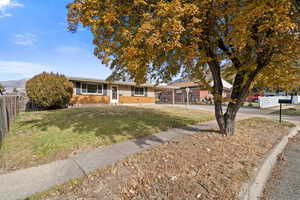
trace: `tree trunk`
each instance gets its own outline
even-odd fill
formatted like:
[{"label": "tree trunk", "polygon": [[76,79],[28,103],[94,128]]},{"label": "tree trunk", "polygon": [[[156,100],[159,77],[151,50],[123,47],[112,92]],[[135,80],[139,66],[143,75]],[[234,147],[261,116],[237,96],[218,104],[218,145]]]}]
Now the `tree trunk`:
[{"label": "tree trunk", "polygon": [[222,109],[222,105],[220,101],[214,100],[215,108],[215,116],[220,130],[221,134],[226,134],[225,122],[223,113]]},{"label": "tree trunk", "polygon": [[235,129],[235,121],[237,113],[240,107],[239,104],[230,103],[228,106],[225,114],[222,114],[221,109],[222,109],[221,104],[217,102],[216,104],[215,102],[215,113],[216,119],[218,123],[220,129],[220,133],[225,135],[230,136],[234,135]]},{"label": "tree trunk", "polygon": [[234,135],[235,129],[235,121],[237,113],[240,107],[240,104],[236,103],[237,104],[231,103],[228,106],[227,110],[224,116],[225,124],[226,135],[230,136]]},{"label": "tree trunk", "polygon": [[233,136],[235,132],[235,118],[230,117],[226,116],[225,117],[225,134],[228,136]]}]

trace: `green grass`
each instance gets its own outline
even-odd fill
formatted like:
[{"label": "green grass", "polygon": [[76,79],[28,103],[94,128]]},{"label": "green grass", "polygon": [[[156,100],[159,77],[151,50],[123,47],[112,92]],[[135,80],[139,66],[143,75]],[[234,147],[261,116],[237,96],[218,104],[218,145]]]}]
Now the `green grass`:
[{"label": "green grass", "polygon": [[181,108],[169,107],[153,107],[149,108],[118,106],[105,106],[101,107],[72,109],[51,111],[21,113],[11,127],[10,135],[6,139],[4,145],[0,153],[0,173],[14,170],[38,165],[65,158],[76,153],[86,151],[90,151],[97,147],[108,145],[122,141],[155,133],[170,128],[179,127],[213,119],[213,115],[206,112]]},{"label": "green grass", "polygon": [[[287,108],[282,110],[282,114],[285,115],[296,116],[300,116],[300,106],[295,106],[292,108]],[[275,112],[272,113],[275,114],[279,114],[279,110]]]},{"label": "green grass", "polygon": [[244,120],[239,121],[238,123],[243,126],[245,124],[243,123],[248,123],[248,121],[251,121],[253,123],[253,127],[250,128],[256,129],[258,127],[255,127],[257,123],[257,125],[264,123],[272,123],[273,127],[274,125],[274,129],[275,129],[279,127],[285,127],[292,128],[296,126],[294,123],[287,121],[283,120],[281,123],[276,119],[270,119],[259,117],[252,117],[252,118]]},{"label": "green grass", "polygon": [[[293,127],[296,125],[286,121],[281,124],[276,120],[270,120],[265,118],[257,117],[252,118],[243,120],[237,122],[236,132],[234,136],[230,136],[230,137],[234,145],[236,141],[238,141],[244,145],[249,143],[251,140],[254,149],[260,146],[260,148],[272,148],[272,145],[268,147],[268,143],[278,136],[283,135],[288,132],[289,128]],[[96,192],[93,189],[99,187],[99,181],[103,184],[102,180],[111,180],[110,176],[114,176],[119,166],[123,167],[124,165],[120,165],[116,164],[107,168],[100,169],[96,171],[91,173],[84,177],[76,178],[72,179],[66,183],[61,185],[57,185],[49,189],[32,195],[22,200],[30,200],[53,199],[65,199],[76,198],[80,199],[79,196],[85,196],[80,192],[84,191],[85,195],[86,194],[90,193],[86,191]],[[145,153],[143,153],[133,158],[135,159],[132,163],[138,164],[140,158],[144,160],[140,162],[149,160],[153,160],[153,156],[152,158],[147,155],[141,155]],[[197,138],[193,138],[195,139],[185,140],[185,145],[194,145]],[[239,178],[244,182],[248,179],[248,173],[242,174]],[[230,164],[232,158],[234,161],[236,158],[231,157],[227,155],[226,159]],[[147,172],[148,168],[139,168],[139,170],[143,170],[144,174],[152,174]],[[256,140],[260,135],[264,135],[265,141]],[[211,145],[216,137],[211,137]],[[238,137],[240,140],[235,140],[234,137]],[[175,155],[170,154],[170,158]],[[252,167],[256,166],[252,162]],[[209,164],[207,167],[208,168],[212,167]],[[172,148],[167,146],[163,148]],[[163,184],[168,184],[168,182],[164,182]],[[253,144],[255,141],[255,139],[257,144]],[[168,150],[172,153],[172,149]],[[218,148],[213,150],[218,151]],[[132,158],[129,158],[129,163]],[[119,176],[116,180],[119,181]],[[229,138],[222,138],[225,140]],[[246,149],[250,148],[248,145]],[[253,152],[259,151],[258,149]],[[240,139],[246,140],[246,142]],[[167,162],[166,165],[170,165]],[[137,169],[137,165],[134,165]],[[138,174],[133,176],[139,176]],[[112,185],[106,185],[108,187]],[[247,165],[250,166],[250,163]],[[148,186],[151,187],[152,185]]]}]

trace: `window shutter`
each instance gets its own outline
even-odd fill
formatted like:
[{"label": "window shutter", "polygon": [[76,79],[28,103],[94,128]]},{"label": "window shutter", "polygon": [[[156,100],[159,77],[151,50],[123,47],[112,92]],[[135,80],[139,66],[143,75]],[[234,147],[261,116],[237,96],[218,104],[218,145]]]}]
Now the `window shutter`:
[{"label": "window shutter", "polygon": [[107,91],[108,85],[107,84],[103,84],[103,95],[106,96],[107,96]]},{"label": "window shutter", "polygon": [[145,91],[144,96],[147,97],[148,96],[147,92],[148,94],[148,88],[146,86],[144,89]]},{"label": "window shutter", "polygon": [[134,86],[131,86],[131,96],[134,96],[134,92],[135,90]]}]

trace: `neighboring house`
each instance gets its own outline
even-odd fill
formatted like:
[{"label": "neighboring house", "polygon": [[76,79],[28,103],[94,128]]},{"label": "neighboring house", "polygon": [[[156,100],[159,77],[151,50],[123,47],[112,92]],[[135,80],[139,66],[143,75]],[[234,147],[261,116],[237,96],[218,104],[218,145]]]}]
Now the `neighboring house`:
[{"label": "neighboring house", "polygon": [[[185,78],[183,78],[170,83],[170,84],[167,85],[177,89],[173,90],[165,91],[162,91],[157,94],[157,98],[159,99],[161,103],[170,103],[183,104],[187,103],[188,100],[190,104],[194,104],[213,99],[211,92],[201,85],[199,83],[191,81]],[[224,89],[223,90],[223,97],[229,97],[231,92],[232,85],[224,80],[222,80]],[[187,87],[188,89],[188,96],[187,93]]]},{"label": "neighboring house", "polygon": [[155,92],[172,88],[167,86],[156,86],[152,84],[147,84],[137,85],[133,82],[112,82],[103,80],[84,78],[68,77],[70,81],[74,83],[74,94],[71,100],[70,104],[138,104],[155,103]]}]

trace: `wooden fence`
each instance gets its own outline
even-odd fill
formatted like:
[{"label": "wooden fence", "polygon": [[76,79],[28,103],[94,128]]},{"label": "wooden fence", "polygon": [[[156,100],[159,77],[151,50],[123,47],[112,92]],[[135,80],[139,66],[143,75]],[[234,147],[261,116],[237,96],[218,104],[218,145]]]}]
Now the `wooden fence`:
[{"label": "wooden fence", "polygon": [[9,132],[11,124],[14,120],[16,116],[20,111],[24,109],[24,105],[22,105],[24,101],[23,100],[24,97],[18,96],[0,96],[0,149],[2,145],[5,137]]}]

